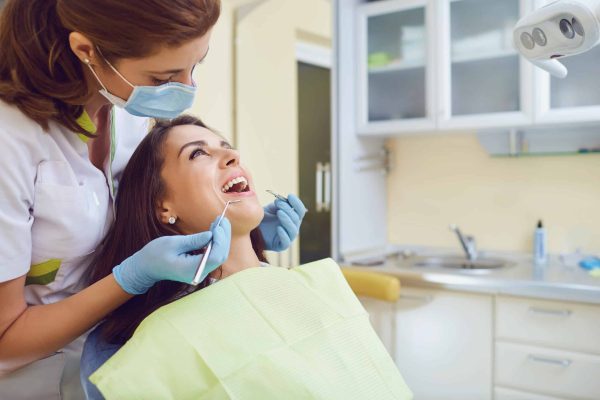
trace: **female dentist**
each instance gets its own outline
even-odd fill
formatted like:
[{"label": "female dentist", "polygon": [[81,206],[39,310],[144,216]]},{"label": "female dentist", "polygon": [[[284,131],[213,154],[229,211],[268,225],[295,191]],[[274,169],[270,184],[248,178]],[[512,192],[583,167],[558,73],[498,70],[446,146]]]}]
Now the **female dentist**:
[{"label": "female dentist", "polygon": [[[144,293],[156,282],[163,280],[191,282],[201,256],[188,254],[203,247],[212,239],[213,249],[205,273],[210,273],[228,257],[230,235],[221,228],[188,236],[172,236],[157,239],[113,269],[113,274],[87,288],[85,283],[91,256],[113,221],[113,201],[120,173],[134,149],[147,131],[148,117],[173,118],[191,106],[196,88],[191,77],[194,67],[207,56],[211,31],[220,14],[220,0],[7,0],[1,12],[0,28],[0,399],[83,399],[79,379],[79,359],[85,333],[105,316],[134,295]],[[293,208],[281,201],[268,206],[260,227],[268,250],[283,251],[297,235],[305,210],[297,198],[291,196]]]}]

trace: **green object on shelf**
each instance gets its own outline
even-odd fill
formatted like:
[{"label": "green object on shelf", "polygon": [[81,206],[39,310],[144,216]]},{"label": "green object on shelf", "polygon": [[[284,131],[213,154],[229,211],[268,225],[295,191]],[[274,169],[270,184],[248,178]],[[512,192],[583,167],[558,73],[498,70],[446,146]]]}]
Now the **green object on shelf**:
[{"label": "green object on shelf", "polygon": [[373,53],[369,54],[368,59],[368,66],[371,68],[382,67],[390,63],[391,59],[389,54],[385,52],[375,52],[377,53]]}]

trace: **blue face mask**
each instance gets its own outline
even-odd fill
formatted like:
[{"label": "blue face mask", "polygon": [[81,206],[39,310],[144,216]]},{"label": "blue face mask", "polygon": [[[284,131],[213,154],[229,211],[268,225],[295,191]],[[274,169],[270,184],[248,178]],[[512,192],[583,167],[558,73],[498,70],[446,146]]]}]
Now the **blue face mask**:
[{"label": "blue face mask", "polygon": [[125,100],[110,93],[103,84],[89,63],[87,64],[102,87],[100,93],[105,97],[113,104],[124,109],[131,114],[136,116],[166,119],[172,119],[183,113],[186,109],[190,108],[193,103],[196,91],[196,87],[175,82],[171,82],[156,86],[136,86],[132,84],[114,67],[109,62],[105,60],[114,72],[122,79],[134,89],[127,100]]}]

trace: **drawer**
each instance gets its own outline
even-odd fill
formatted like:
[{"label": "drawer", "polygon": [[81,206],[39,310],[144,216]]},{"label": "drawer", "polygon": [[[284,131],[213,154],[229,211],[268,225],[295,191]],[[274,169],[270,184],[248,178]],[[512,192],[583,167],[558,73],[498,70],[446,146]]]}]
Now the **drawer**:
[{"label": "drawer", "polygon": [[585,354],[504,342],[496,342],[495,373],[495,385],[551,396],[575,399],[598,400],[600,391],[600,357]]},{"label": "drawer", "polygon": [[504,388],[496,387],[494,390],[494,400],[563,400],[556,397],[550,397],[543,395],[523,392],[515,390]]},{"label": "drawer", "polygon": [[569,302],[561,302],[512,297],[498,296],[496,302],[496,338],[503,340],[516,340],[533,344],[576,351],[588,352],[600,355],[600,306]]}]

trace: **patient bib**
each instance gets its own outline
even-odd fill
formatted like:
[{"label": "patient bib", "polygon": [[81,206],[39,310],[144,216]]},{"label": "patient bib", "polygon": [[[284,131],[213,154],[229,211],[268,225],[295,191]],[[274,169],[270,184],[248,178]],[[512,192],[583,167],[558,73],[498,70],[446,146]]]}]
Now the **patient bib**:
[{"label": "patient bib", "polygon": [[411,399],[412,394],[369,322],[368,315],[346,282],[337,264],[331,258],[288,270],[274,267],[251,268],[232,275],[208,287],[159,309],[142,322],[131,339],[90,378],[107,399],[249,399],[322,399],[359,400]]}]

